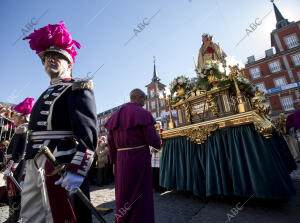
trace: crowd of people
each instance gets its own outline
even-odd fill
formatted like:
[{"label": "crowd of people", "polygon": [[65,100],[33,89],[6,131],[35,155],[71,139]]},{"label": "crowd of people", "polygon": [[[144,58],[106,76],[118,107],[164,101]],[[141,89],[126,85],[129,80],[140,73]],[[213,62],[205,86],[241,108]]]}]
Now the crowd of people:
[{"label": "crowd of people", "polygon": [[0,176],[0,203],[4,203],[7,202],[6,189],[6,182],[3,177],[5,176],[1,173],[5,168],[6,159],[5,155],[9,144],[9,140],[13,134],[14,132],[14,125],[12,121],[12,120],[14,116],[14,112],[11,112],[11,108],[9,107],[4,107],[1,103],[0,106],[0,171],[1,169]]},{"label": "crowd of people", "polygon": [[88,176],[90,183],[101,187],[102,186],[106,185],[114,181],[113,166],[109,161],[109,151],[107,143],[107,138],[104,136],[98,138],[98,145],[95,152],[95,158],[92,165]]}]

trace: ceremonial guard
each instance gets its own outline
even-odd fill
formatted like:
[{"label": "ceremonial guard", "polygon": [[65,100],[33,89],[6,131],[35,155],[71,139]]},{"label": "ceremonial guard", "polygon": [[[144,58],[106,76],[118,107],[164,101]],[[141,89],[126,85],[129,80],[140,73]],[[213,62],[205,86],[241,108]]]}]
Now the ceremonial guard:
[{"label": "ceremonial guard", "polygon": [[[22,194],[22,203],[21,214],[22,222],[27,223],[53,222],[57,223],[74,222],[92,222],[91,213],[75,193],[79,187],[89,199],[89,189],[88,182],[86,178],[87,173],[93,160],[94,151],[97,145],[97,122],[96,109],[93,88],[93,84],[91,80],[76,80],[72,78],[72,66],[75,61],[75,57],[77,54],[73,45],[80,49],[81,45],[73,39],[65,26],[62,20],[59,24],[47,26],[35,31],[23,39],[29,39],[31,49],[36,51],[41,59],[45,69],[51,80],[50,85],[41,95],[35,104],[33,108],[29,124],[29,131],[31,132],[26,150],[26,172]],[[60,176],[54,172],[54,166],[42,155],[39,156],[39,149],[44,146],[48,147],[55,157],[58,164],[65,164],[65,174]],[[69,192],[73,193],[71,196]]]},{"label": "ceremonial guard", "polygon": [[16,183],[22,185],[22,178],[25,166],[24,158],[24,154],[26,145],[27,137],[27,131],[29,118],[34,102],[34,98],[26,98],[25,100],[14,108],[15,114],[13,119],[15,127],[16,127],[15,132],[8,146],[5,157],[6,158],[7,166],[6,170],[3,172],[6,177],[7,185],[7,196],[9,200],[9,217],[6,222],[9,223],[13,223],[18,222],[20,211],[21,193],[20,188],[17,187]]}]

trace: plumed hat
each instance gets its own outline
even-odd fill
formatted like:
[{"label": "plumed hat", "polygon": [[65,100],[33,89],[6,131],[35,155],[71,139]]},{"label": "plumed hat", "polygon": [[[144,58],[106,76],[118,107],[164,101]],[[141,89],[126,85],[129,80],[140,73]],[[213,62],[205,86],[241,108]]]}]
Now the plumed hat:
[{"label": "plumed hat", "polygon": [[22,39],[24,40],[29,39],[29,43],[32,50],[36,50],[35,51],[43,61],[45,53],[50,52],[55,52],[59,53],[63,55],[67,58],[70,63],[75,63],[75,57],[77,54],[73,45],[75,45],[79,50],[82,46],[76,41],[72,39],[71,35],[65,26],[63,21],[60,21],[59,24],[52,25],[50,24],[35,31],[28,36]]},{"label": "plumed hat", "polygon": [[16,106],[14,107],[14,111],[15,111],[20,114],[24,115],[28,115],[30,114],[34,104],[34,98],[27,97],[25,100]]}]

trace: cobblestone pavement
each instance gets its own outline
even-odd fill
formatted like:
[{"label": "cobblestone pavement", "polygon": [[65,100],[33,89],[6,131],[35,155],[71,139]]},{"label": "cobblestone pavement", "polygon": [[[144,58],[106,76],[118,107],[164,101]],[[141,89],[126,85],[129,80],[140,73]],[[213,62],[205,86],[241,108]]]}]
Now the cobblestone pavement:
[{"label": "cobblestone pavement", "polygon": [[[211,198],[204,200],[201,199],[188,193],[177,192],[173,191],[167,191],[163,193],[154,193],[155,213],[156,223],[226,223],[230,222],[237,223],[265,223],[269,222],[276,223],[300,223],[300,166],[298,163],[298,169],[291,174],[297,193],[297,195],[286,201],[277,202],[251,198],[246,202],[246,198]],[[91,186],[91,193],[92,203],[98,207],[107,207],[115,209],[115,202],[114,185],[113,184],[103,187]],[[0,208],[0,222],[2,222],[8,217],[8,207],[6,206]],[[108,223],[114,223],[114,212],[104,216]],[[246,203],[241,210],[236,209]]]},{"label": "cobblestone pavement", "polygon": [[[280,202],[269,201],[258,199],[253,199],[248,200],[244,198],[210,198],[206,200],[202,200],[197,197],[187,193],[169,191],[162,193],[154,193],[155,215],[156,223],[226,223],[230,222],[237,223],[264,223],[268,222],[277,223],[300,223],[300,165],[298,162],[298,169],[291,174],[296,190],[297,195],[288,200]],[[103,189],[93,188],[91,193],[92,201],[95,206],[114,208],[114,185],[109,185]],[[114,222],[114,213],[110,213],[104,217],[110,223]],[[246,202],[242,210],[237,210],[236,207],[240,207]]]}]

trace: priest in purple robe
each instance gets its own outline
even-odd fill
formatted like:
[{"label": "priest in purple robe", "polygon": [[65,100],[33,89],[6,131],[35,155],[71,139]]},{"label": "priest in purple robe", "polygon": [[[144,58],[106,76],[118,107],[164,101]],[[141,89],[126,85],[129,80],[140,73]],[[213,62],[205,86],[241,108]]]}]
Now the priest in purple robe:
[{"label": "priest in purple robe", "polygon": [[289,135],[296,138],[295,143],[289,142],[289,139],[288,141],[289,147],[293,156],[295,160],[295,161],[300,162],[300,154],[299,150],[300,136],[300,99],[296,99],[294,102],[294,104],[295,112],[291,114],[287,117],[286,126],[286,130]]},{"label": "priest in purple robe", "polygon": [[133,89],[130,94],[131,101],[114,113],[104,126],[109,130],[108,141],[111,163],[115,164],[115,185],[116,205],[115,222],[120,223],[154,223],[154,211],[153,200],[152,181],[151,158],[149,150],[149,146],[160,149],[160,138],[157,133],[154,124],[156,123],[150,112],[143,108],[146,95],[141,89]]}]

